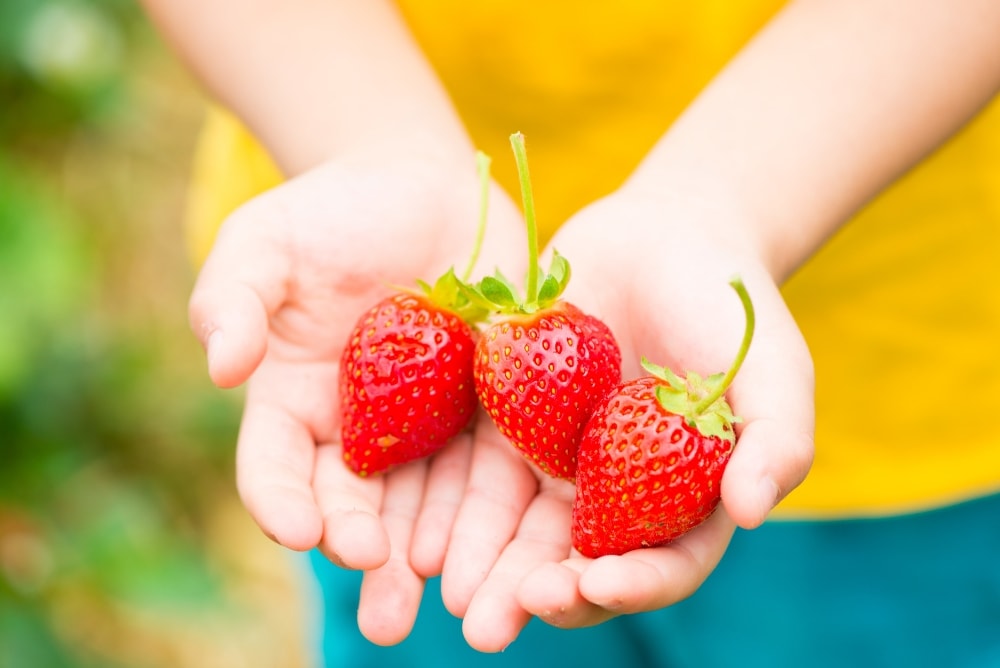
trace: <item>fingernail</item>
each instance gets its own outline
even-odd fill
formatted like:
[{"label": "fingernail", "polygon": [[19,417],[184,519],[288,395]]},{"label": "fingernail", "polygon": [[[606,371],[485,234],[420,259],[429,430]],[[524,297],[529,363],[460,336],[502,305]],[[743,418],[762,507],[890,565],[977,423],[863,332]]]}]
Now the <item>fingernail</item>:
[{"label": "fingernail", "polygon": [[219,353],[222,344],[223,334],[220,330],[216,329],[210,333],[205,343],[206,357],[209,369],[211,369],[214,365],[215,360]]},{"label": "fingernail", "polygon": [[604,604],[601,604],[601,607],[610,612],[614,612],[616,613],[621,610],[624,604],[623,600],[619,598],[616,598]]},{"label": "fingernail", "polygon": [[766,475],[758,481],[758,495],[761,521],[763,521],[778,502],[779,494],[779,489],[777,485],[769,475]]}]

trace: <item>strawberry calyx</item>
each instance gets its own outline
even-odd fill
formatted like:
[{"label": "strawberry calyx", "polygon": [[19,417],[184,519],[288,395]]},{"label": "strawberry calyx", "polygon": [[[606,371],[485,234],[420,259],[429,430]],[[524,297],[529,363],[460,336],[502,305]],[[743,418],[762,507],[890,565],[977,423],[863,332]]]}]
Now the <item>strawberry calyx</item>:
[{"label": "strawberry calyx", "polygon": [[523,298],[519,297],[517,287],[498,270],[491,276],[484,277],[478,284],[469,286],[469,299],[476,302],[483,308],[502,314],[532,314],[550,307],[560,299],[570,279],[570,266],[566,258],[555,251],[548,272],[542,271],[539,262],[538,234],[533,195],[523,133],[517,132],[510,136],[518,172],[524,215],[527,229],[528,251],[528,268]]},{"label": "strawberry calyx", "polygon": [[737,293],[744,308],[746,322],[742,341],[734,361],[726,372],[713,374],[704,378],[692,371],[681,377],[667,367],[657,365],[644,358],[641,362],[643,369],[664,383],[656,387],[656,399],[665,410],[683,417],[688,424],[704,435],[729,440],[733,438],[733,425],[742,420],[735,414],[725,398],[725,394],[740,368],[749,349],[755,326],[755,317],[752,303],[741,278],[736,276],[729,283]]},{"label": "strawberry calyx", "polygon": [[434,305],[455,313],[468,324],[473,326],[488,321],[490,313],[490,309],[486,308],[477,300],[470,299],[469,286],[455,274],[454,268],[450,268],[431,285],[421,280],[417,281],[418,289],[402,288],[403,291],[424,296]]}]

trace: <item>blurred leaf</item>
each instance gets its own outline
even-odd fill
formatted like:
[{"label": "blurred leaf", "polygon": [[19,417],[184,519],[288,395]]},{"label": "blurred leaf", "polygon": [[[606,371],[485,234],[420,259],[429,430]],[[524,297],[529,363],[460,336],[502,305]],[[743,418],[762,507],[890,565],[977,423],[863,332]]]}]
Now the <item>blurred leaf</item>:
[{"label": "blurred leaf", "polygon": [[203,622],[260,615],[233,604],[233,570],[218,568],[219,550],[207,532],[219,526],[215,500],[232,498],[232,449],[240,414],[240,392],[220,392],[205,376],[201,352],[185,326],[183,299],[190,277],[188,265],[176,266],[161,242],[174,234],[172,214],[187,172],[189,143],[179,142],[169,119],[184,111],[175,94],[176,82],[134,0],[0,0],[0,226],[0,666],[109,667],[121,664],[178,667],[178,657],[191,655],[183,665],[210,665],[211,639],[192,649],[185,634],[195,629],[204,640],[212,634]]},{"label": "blurred leaf", "polygon": [[129,59],[121,56],[144,24],[138,3],[117,0],[3,0],[0,4],[0,97],[4,102],[4,113],[0,115],[0,144],[47,144],[75,130],[80,123],[100,119],[121,103],[121,86]]},{"label": "blurred leaf", "polygon": [[122,36],[119,29],[98,6],[76,2],[49,2],[40,6],[27,23],[18,54],[19,59],[30,74],[50,87],[75,91],[83,91],[106,85],[118,76],[122,47]]},{"label": "blurred leaf", "polygon": [[73,658],[53,633],[46,620],[38,610],[6,600],[0,594],[0,667],[43,666],[54,668],[80,668],[81,663]]},{"label": "blurred leaf", "polygon": [[198,609],[219,598],[220,586],[217,576],[210,571],[192,533],[178,531],[177,518],[171,516],[171,510],[145,488],[116,479],[100,469],[91,469],[70,482],[69,489],[59,494],[70,506],[60,504],[62,517],[56,529],[57,551],[64,556],[64,564],[108,596],[131,604],[150,607]]},{"label": "blurred leaf", "polygon": [[80,313],[94,285],[93,261],[77,231],[79,225],[70,212],[56,205],[57,195],[38,185],[39,181],[8,163],[0,155],[0,183],[4,184],[5,196],[0,199],[0,315],[0,398],[24,381],[26,373],[34,366],[49,331]]}]

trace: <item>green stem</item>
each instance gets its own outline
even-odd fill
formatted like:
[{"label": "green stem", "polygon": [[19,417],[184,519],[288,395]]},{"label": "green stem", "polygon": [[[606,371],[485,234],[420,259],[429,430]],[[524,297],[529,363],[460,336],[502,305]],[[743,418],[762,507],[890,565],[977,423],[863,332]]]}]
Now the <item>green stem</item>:
[{"label": "green stem", "polygon": [[490,183],[490,170],[491,158],[481,151],[476,152],[476,161],[477,173],[480,180],[480,205],[477,234],[471,257],[461,279],[462,283],[468,283],[475,265],[478,260],[484,240],[488,210],[488,199]]},{"label": "green stem", "polygon": [[748,351],[755,327],[755,316],[751,299],[741,278],[736,275],[729,283],[737,293],[743,306],[746,319],[744,335],[736,358],[728,371],[713,392],[704,398],[693,408],[692,413],[697,416],[702,413],[725,393],[741,366]]},{"label": "green stem", "polygon": [[524,136],[520,131],[511,135],[510,139],[513,149],[518,172],[528,239],[528,258],[529,262],[527,275],[525,304],[533,304],[537,301],[539,268],[538,263],[538,237],[533,198],[524,140]]}]

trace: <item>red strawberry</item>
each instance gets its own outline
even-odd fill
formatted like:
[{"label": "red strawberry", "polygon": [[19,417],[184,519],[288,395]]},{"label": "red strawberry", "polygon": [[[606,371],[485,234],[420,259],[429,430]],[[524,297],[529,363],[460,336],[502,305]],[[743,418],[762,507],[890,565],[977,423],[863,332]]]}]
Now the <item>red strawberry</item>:
[{"label": "red strawberry", "polygon": [[480,401],[495,424],[517,449],[548,475],[573,480],[576,473],[576,453],[582,430],[597,401],[621,381],[621,355],[612,333],[601,321],[584,313],[568,302],[559,301],[535,313],[509,317],[489,327],[476,345],[474,379]]},{"label": "red strawberry", "polygon": [[691,372],[683,379],[667,369],[642,360],[649,375],[624,382],[602,402],[586,426],[580,449],[572,521],[572,543],[581,554],[591,558],[669,543],[707,519],[719,504],[721,480],[735,443],[733,424],[739,420],[723,397],[748,350],[754,327],[753,308],[740,278],[730,283],[740,296],[748,319],[742,345],[730,371],[703,378]]},{"label": "red strawberry", "polygon": [[440,307],[430,297],[418,294],[398,293],[384,299],[362,316],[351,335],[341,361],[340,388],[344,458],[349,467],[361,475],[368,475],[433,453],[465,428],[475,413],[477,402],[472,375],[475,340],[473,328],[455,312]]},{"label": "red strawberry", "polygon": [[[485,317],[486,311],[468,301],[468,290],[451,269],[432,286],[418,281],[423,291],[401,291],[382,300],[361,316],[350,336],[341,359],[339,386],[342,426],[343,457],[349,468],[364,477],[434,453],[467,426],[476,412],[477,400],[473,379],[473,361],[476,333],[472,325]],[[479,251],[485,220],[485,199],[489,181],[488,157],[478,154],[483,200],[478,238],[466,275],[470,272]]]},{"label": "red strawberry", "polygon": [[494,423],[521,453],[548,475],[573,480],[576,473],[576,453],[582,430],[597,402],[621,381],[621,354],[612,333],[604,323],[560,298],[570,276],[568,261],[556,253],[549,273],[539,276],[536,226],[524,152],[523,136],[518,133],[511,137],[518,163],[529,239],[529,268],[525,301],[517,301],[514,288],[501,274],[483,279],[478,288],[478,294],[486,304],[504,316],[485,330],[476,347],[474,377],[479,400]]}]

